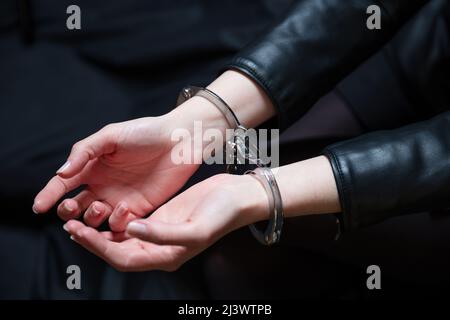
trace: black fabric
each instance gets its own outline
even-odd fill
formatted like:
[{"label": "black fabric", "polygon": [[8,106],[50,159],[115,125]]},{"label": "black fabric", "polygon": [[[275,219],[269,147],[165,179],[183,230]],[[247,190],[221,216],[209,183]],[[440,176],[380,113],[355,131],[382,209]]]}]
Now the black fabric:
[{"label": "black fabric", "polygon": [[[260,247],[246,228],[232,234],[209,250],[210,257],[207,261],[206,282],[213,298],[220,299],[277,299],[281,298],[294,299],[354,299],[358,301],[369,299],[441,299],[448,297],[450,258],[445,254],[450,248],[449,230],[450,226],[450,215],[443,213],[433,215],[421,213],[393,218],[366,228],[343,234],[339,241],[334,241],[335,229],[335,218],[328,215],[304,216],[286,221],[280,246],[268,248]],[[378,265],[381,270],[381,290],[367,290],[366,281],[369,276],[366,271],[369,265]]]},{"label": "black fabric", "polygon": [[330,159],[338,188],[344,215],[345,229],[349,230],[371,225],[393,216],[436,209],[445,209],[450,207],[450,158],[449,154],[450,146],[450,111],[428,121],[417,123],[390,131],[380,131],[372,133],[350,140],[338,143],[326,148],[324,154]]},{"label": "black fabric", "polygon": [[[200,268],[190,263],[175,274],[154,272],[132,275],[117,273],[97,258],[69,240],[54,212],[38,217],[31,212],[32,199],[62,163],[75,142],[100,129],[105,124],[145,116],[161,115],[172,109],[179,91],[186,84],[206,85],[217,75],[217,71],[243,46],[263,30],[289,4],[285,1],[274,7],[271,1],[231,1],[216,3],[205,1],[149,1],[137,0],[89,1],[47,0],[29,1],[1,0],[0,5],[0,181],[0,200],[3,206],[0,221],[0,257],[8,260],[0,266],[0,298],[76,299],[97,298],[199,298],[205,295]],[[67,290],[65,286],[66,269],[69,264],[80,264],[83,276],[83,291]],[[66,7],[75,3],[81,7],[81,30],[70,31],[66,27]],[[198,174],[203,177],[211,175],[211,167]]]},{"label": "black fabric", "polygon": [[353,110],[356,116],[367,131],[391,129],[433,116],[448,109],[450,102],[448,74],[450,67],[450,45],[449,41],[450,27],[450,3],[446,0],[433,0],[423,7],[414,18],[406,24],[394,38],[384,48],[338,84],[337,90]]},{"label": "black fabric", "polygon": [[332,164],[344,212],[345,230],[351,230],[379,222],[392,216],[421,211],[427,211],[449,207],[447,185],[448,181],[450,145],[448,138],[449,112],[440,113],[449,109],[448,73],[450,69],[450,4],[444,0],[435,0],[426,5],[416,17],[381,51],[338,85],[338,91],[344,96],[367,131],[396,128],[426,119],[437,114],[441,115],[427,122],[419,123],[388,132],[372,133],[355,139],[330,146],[325,152]]},{"label": "black fabric", "polygon": [[[364,210],[358,211],[356,222],[377,223],[342,235],[339,241],[333,241],[336,230],[335,219],[333,215],[300,217],[286,221],[281,246],[263,250],[255,244],[246,230],[230,236],[213,249],[208,263],[207,284],[221,281],[221,286],[210,288],[215,298],[243,297],[275,298],[280,296],[303,298],[441,298],[448,295],[450,258],[443,253],[449,250],[448,232],[450,217],[446,209],[412,214],[420,208],[440,207],[447,202],[448,188],[448,127],[447,114],[433,120],[438,126],[429,126],[425,123],[418,124],[412,134],[403,141],[408,147],[402,148],[398,136],[407,133],[408,128],[375,134],[383,137],[380,145],[369,137],[361,138],[335,146],[338,160],[351,165],[351,169],[365,168],[374,170],[370,176],[362,175],[354,187],[354,197],[358,202],[363,182],[369,184],[376,176],[378,193],[364,209],[376,214],[366,216]],[[333,117],[339,118],[339,129],[345,128],[345,122],[351,130],[347,134],[357,134],[355,123],[360,123],[362,131],[397,128],[438,113],[446,107],[448,63],[447,1],[436,0],[430,2],[400,34],[381,51],[342,81],[335,90],[320,101],[297,123],[284,133],[289,133],[288,150],[280,149],[283,155],[289,154],[289,163],[321,154],[320,148],[330,143],[331,135],[298,134],[296,143],[294,135],[303,127],[330,132],[334,130]],[[379,265],[382,273],[382,291],[368,291],[366,285],[366,267],[373,264]],[[377,205],[399,205],[406,200],[399,212],[410,207],[409,214],[381,221],[381,215],[383,210],[377,211]],[[337,97],[341,98],[355,117],[353,121],[335,114],[335,105],[341,105],[342,101],[335,102]],[[391,170],[379,170],[383,163],[383,153],[392,150],[392,157],[385,157]],[[436,179],[436,185],[431,185],[434,179],[427,179],[425,188],[421,188],[419,179],[429,174]],[[402,159],[415,153],[414,161],[407,161],[404,169]],[[363,158],[347,161],[355,154],[356,146]],[[336,140],[341,140],[346,130],[337,130]],[[440,159],[437,163],[432,162],[435,155]],[[347,174],[344,179],[351,179],[352,174]],[[429,196],[425,206],[421,202]],[[442,139],[442,143],[436,143],[436,139]],[[430,133],[438,129],[437,135]],[[414,163],[419,167],[412,170]],[[388,182],[393,178],[394,185]]]},{"label": "black fabric", "polygon": [[375,3],[382,7],[381,20],[382,28],[378,30],[369,30],[366,26],[367,8],[374,4],[372,0],[349,0],[344,2],[339,0],[306,0],[297,2],[272,30],[238,53],[226,67],[237,69],[247,74],[263,88],[277,109],[281,130],[286,128],[298,119],[321,97],[332,89],[337,83],[378,50],[384,44],[393,37],[396,31],[419,9],[429,1],[425,0],[379,0]]},{"label": "black fabric", "polygon": [[[206,263],[206,284],[212,297],[218,299],[275,299],[279,298],[324,299],[359,299],[440,298],[448,296],[450,257],[442,252],[450,251],[450,216],[445,209],[430,213],[424,212],[399,216],[366,227],[342,234],[338,241],[333,240],[337,232],[335,215],[316,215],[285,219],[281,243],[270,248],[259,246],[247,228],[229,235],[208,251]],[[282,164],[308,159],[321,153],[322,149],[333,141],[360,135],[363,131],[348,105],[344,104],[337,92],[331,92],[314,105],[302,119],[281,135],[280,151]],[[367,290],[367,267],[375,264],[381,268],[381,290]],[[386,114],[392,111],[381,106],[379,111]],[[327,121],[337,117],[338,122]],[[366,90],[371,95],[377,91]],[[388,183],[385,188],[393,188]],[[376,125],[382,126],[384,122]]]},{"label": "black fabric", "polygon": [[[382,8],[381,30],[370,30],[365,27],[366,10],[372,1],[348,1],[344,3],[334,0],[312,1],[299,1],[270,32],[241,51],[228,66],[246,73],[261,85],[277,108],[281,129],[285,128],[300,117],[325,93],[338,84],[337,91],[352,108],[363,127],[368,131],[385,128],[393,128],[424,119],[449,109],[448,78],[450,55],[449,36],[450,6],[446,0],[419,1],[376,1]],[[449,204],[445,199],[449,153],[445,117],[444,122],[434,121],[424,125],[413,126],[388,133],[373,134],[350,141],[331,146],[325,152],[331,161],[342,205],[346,231],[393,216],[415,210],[422,210],[445,207]],[[339,84],[342,79],[395,35],[403,25],[403,30],[379,53]],[[435,176],[436,170],[444,170],[441,177]]]},{"label": "black fabric", "polygon": [[[167,112],[173,107],[178,90],[186,83],[206,85],[238,50],[266,30],[288,7],[291,1],[231,1],[216,3],[201,1],[95,1],[81,0],[76,2],[82,8],[82,31],[67,31],[65,10],[72,1],[27,1],[26,14],[18,9],[18,1],[2,0],[0,4],[0,129],[0,197],[3,213],[0,219],[0,257],[3,262],[0,266],[0,298],[76,299],[97,298],[196,298],[205,296],[224,297],[218,291],[243,279],[257,289],[261,287],[248,276],[268,258],[267,251],[263,251],[262,261],[244,251],[243,255],[235,253],[238,248],[247,249],[240,245],[229,250],[239,262],[247,262],[242,257],[248,256],[253,262],[240,267],[239,271],[250,271],[239,279],[231,265],[219,257],[226,268],[217,268],[217,264],[206,264],[206,275],[216,272],[216,278],[208,276],[204,283],[202,257],[197,258],[175,274],[152,272],[131,275],[118,273],[68,239],[53,211],[47,217],[36,217],[30,210],[33,196],[62,163],[73,143],[100,128],[106,123]],[[337,290],[344,281],[333,282],[345,272],[345,280],[353,274],[346,264],[340,268],[329,259],[308,254],[304,256],[330,265],[307,263],[304,276],[293,282],[299,289],[315,285],[313,275],[331,274],[320,284],[333,284]],[[335,139],[357,134],[360,129],[358,120],[348,118],[352,111],[342,109],[341,93],[336,92],[334,98],[326,97],[321,101],[335,105],[336,118],[349,125],[327,128],[322,137]],[[270,265],[270,270],[258,272],[262,279],[271,271],[291,265],[288,271],[284,270],[287,277],[297,274],[303,264],[301,252],[296,246],[294,251],[284,250],[279,263]],[[83,291],[70,291],[65,288],[66,266],[79,263],[83,273]],[[323,216],[323,224],[312,226],[301,223],[308,231],[322,225],[334,236],[335,229],[324,222],[335,221]],[[207,168],[191,179],[191,183],[212,174],[212,168]],[[294,127],[287,138],[291,150],[297,131]],[[389,259],[392,252],[379,249],[376,253]],[[322,145],[311,136],[310,142],[315,150]],[[307,234],[293,226],[291,234]],[[392,228],[391,234],[399,234],[398,226]],[[379,256],[369,254],[364,262]],[[374,237],[363,244],[375,244]],[[422,221],[415,221],[415,226],[422,226]],[[407,237],[417,236],[417,229]],[[291,264],[293,254],[299,258]],[[348,243],[359,243],[357,237]],[[224,271],[231,271],[231,279]],[[294,239],[297,246],[302,240]],[[429,246],[422,250],[430,253]],[[291,151],[286,155],[294,159]],[[224,281],[217,281],[217,274]],[[249,236],[246,241],[253,243]],[[399,251],[406,252],[402,246]]]}]

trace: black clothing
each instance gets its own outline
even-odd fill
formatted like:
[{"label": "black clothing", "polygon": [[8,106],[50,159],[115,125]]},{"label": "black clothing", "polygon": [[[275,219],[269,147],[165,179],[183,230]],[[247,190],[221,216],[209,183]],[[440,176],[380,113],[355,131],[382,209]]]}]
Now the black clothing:
[{"label": "black clothing", "polygon": [[[162,115],[173,109],[179,90],[186,84],[206,85],[214,79],[219,68],[232,58],[234,54],[273,21],[283,6],[273,6],[270,1],[231,1],[216,3],[194,0],[170,1],[124,0],[92,1],[45,0],[33,1],[1,0],[0,5],[0,185],[0,200],[3,206],[0,221],[0,270],[0,298],[73,299],[134,298],[164,299],[183,298],[188,299],[205,297],[200,266],[201,258],[186,264],[178,273],[149,272],[137,274],[117,273],[105,263],[70,240],[54,210],[45,215],[36,216],[31,210],[33,198],[64,161],[74,143],[98,130],[106,124],[146,116]],[[72,264],[80,265],[82,273],[82,291],[68,290],[66,286],[66,267]],[[66,26],[66,7],[76,3],[81,9],[81,30],[68,30]],[[211,176],[213,169],[210,165],[205,169],[204,176]]]},{"label": "black clothing", "polygon": [[366,27],[367,9],[370,5],[374,4],[372,0],[350,0],[345,2],[338,0],[306,0],[297,2],[271,31],[239,52],[226,67],[242,71],[258,82],[270,98],[277,109],[281,129],[284,129],[301,117],[317,100],[332,89],[341,80],[386,43],[394,34],[427,0],[382,0],[376,2],[383,8],[381,30],[372,31]]},{"label": "black clothing", "polygon": [[440,209],[446,209],[450,204],[450,111],[430,120],[410,125],[391,131],[380,131],[361,136],[351,140],[337,143],[325,149],[325,155],[330,159],[338,187],[343,211],[344,229],[354,229],[376,223],[393,216],[403,214],[427,211],[433,208]]},{"label": "black clothing", "polygon": [[[318,283],[311,279],[320,278],[323,285],[335,287],[339,297],[343,296],[343,274],[355,278],[355,269],[349,267],[348,260],[358,266],[373,262],[382,264],[382,258],[398,265],[394,256],[411,265],[418,261],[429,261],[434,258],[434,263],[418,263],[418,273],[408,279],[424,280],[426,288],[437,283],[428,281],[428,267],[433,268],[441,286],[449,284],[445,277],[449,264],[439,255],[431,255],[430,247],[438,243],[440,251],[447,252],[444,225],[430,223],[424,232],[424,225],[429,215],[411,216],[396,223],[396,218],[375,227],[375,232],[352,233],[353,238],[346,243],[344,238],[332,245],[343,245],[344,251],[332,250],[334,259],[320,259],[321,264],[317,266],[317,253],[305,255],[306,250],[323,253],[317,248],[324,237],[315,232],[327,223],[310,226],[302,219],[299,224],[287,223],[282,243],[271,251],[259,246],[245,228],[242,232],[247,238],[238,245],[232,244],[231,257],[215,259],[214,247],[205,254],[213,253],[212,260],[198,256],[175,273],[153,272],[126,274],[116,272],[95,256],[70,241],[54,211],[45,216],[36,216],[31,212],[32,198],[64,160],[72,144],[109,123],[144,116],[160,115],[170,110],[181,87],[187,84],[207,85],[234,54],[273,23],[278,16],[288,9],[289,1],[262,0],[213,2],[205,1],[150,1],[144,0],[76,1],[82,11],[82,31],[69,31],[65,26],[66,8],[74,2],[66,0],[20,1],[20,12],[16,0],[0,0],[0,7],[0,145],[0,200],[2,204],[0,233],[0,298],[75,299],[132,298],[147,299],[221,297],[216,291],[235,285],[228,298],[240,298],[249,289],[261,289],[261,293],[299,297],[298,288],[305,288],[305,296],[312,297],[310,288]],[[330,110],[329,103],[341,106],[343,101],[335,102],[336,98],[345,97],[356,110],[359,92],[351,89],[355,84],[354,76],[363,77],[379,69],[371,66],[368,71],[356,72],[339,84],[339,91],[322,99],[325,109],[316,109],[322,116],[308,126],[312,144],[316,145],[314,130],[336,140],[359,134],[356,118],[349,134],[347,118],[353,111],[340,107]],[[82,272],[82,291],[68,290],[65,285],[66,267],[71,264],[80,265]],[[274,273],[298,280],[280,282],[284,291],[274,290],[264,280],[276,267],[281,269]],[[367,128],[384,128],[386,124],[399,126],[387,115],[370,124]],[[215,173],[210,166],[193,177],[191,183]],[[306,230],[314,230],[315,238],[289,240],[289,235],[307,235]],[[390,114],[398,105],[383,105],[377,114]],[[411,241],[396,237],[401,229],[408,239],[418,239],[409,251]],[[269,254],[281,251],[272,264],[266,264]],[[296,129],[291,127],[286,133],[291,140],[295,139]],[[417,249],[424,238],[428,239],[428,246]],[[261,281],[251,282],[254,274],[261,276]],[[247,271],[244,281],[235,275]],[[332,124],[335,119],[341,120],[344,125]],[[358,116],[364,116],[364,108],[360,107]],[[294,150],[305,150],[288,147],[289,155]],[[334,223],[328,233],[334,235]],[[389,266],[383,266],[383,272],[389,272]],[[302,122],[300,132],[308,127]],[[332,125],[324,132],[326,123]],[[264,259],[256,259],[256,252]],[[403,258],[408,253],[411,260]],[[360,241],[366,235],[368,241]],[[262,269],[263,265],[274,269]],[[255,293],[248,298],[259,297]],[[384,237],[390,231],[391,237]]]},{"label": "black clothing", "polygon": [[[444,0],[429,1],[389,0],[376,2],[382,7],[382,29],[374,31],[365,27],[366,9],[373,1],[306,0],[298,2],[272,31],[239,53],[228,66],[246,73],[261,85],[278,110],[281,128],[285,128],[305,113],[322,95],[330,90],[345,76],[395,34],[408,19],[426,3],[426,14],[414,21],[405,35],[391,45],[396,48],[389,53],[399,60],[382,64],[372,61],[372,65],[368,64],[363,78],[369,78],[374,66],[382,66],[382,72],[375,72],[378,82],[386,81],[394,86],[375,84],[382,88],[387,87],[387,92],[391,103],[398,102],[396,119],[404,115],[403,124],[427,118],[449,108],[448,76],[450,51],[449,40],[450,5]],[[433,120],[389,132],[375,133],[330,146],[323,152],[330,160],[336,180],[343,210],[344,230],[365,226],[402,213],[450,207],[450,147],[449,114],[445,113]],[[337,88],[344,96],[348,95],[351,106],[363,102],[365,90],[354,90],[372,84],[352,75]],[[355,112],[368,130],[380,123],[380,115],[372,117],[377,110],[356,107]],[[347,94],[351,90],[359,93]]]}]

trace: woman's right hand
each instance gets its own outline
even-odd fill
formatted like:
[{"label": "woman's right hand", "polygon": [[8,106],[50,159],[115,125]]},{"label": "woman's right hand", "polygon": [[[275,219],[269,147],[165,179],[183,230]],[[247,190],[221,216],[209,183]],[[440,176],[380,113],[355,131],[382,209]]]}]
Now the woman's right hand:
[{"label": "woman's right hand", "polygon": [[[109,125],[92,135],[74,145],[66,163],[35,198],[33,209],[36,213],[46,212],[52,207],[67,193],[84,184],[85,188],[73,198],[64,200],[58,207],[58,215],[65,220],[74,219],[84,213],[84,218],[87,225],[96,227],[109,217],[111,229],[116,232],[122,232],[129,221],[145,216],[165,202],[181,188],[198,167],[199,163],[185,164],[178,164],[171,160],[177,142],[170,139],[175,129],[186,129],[194,139],[194,121],[202,121],[203,129],[217,128],[225,137],[225,130],[229,126],[223,114],[209,101],[200,97],[193,97],[166,115],[159,117],[138,119]],[[267,120],[275,114],[275,109],[260,87],[249,78],[239,72],[230,70],[225,72],[208,87],[227,101],[243,124],[249,127],[253,127]],[[198,146],[198,142],[191,147]]]},{"label": "woman's right hand", "polygon": [[93,227],[97,227],[108,218],[113,231],[123,231],[127,223],[133,219],[143,217],[165,202],[184,185],[187,180],[198,168],[199,164],[179,164],[172,162],[172,151],[178,142],[171,139],[172,132],[176,129],[192,130],[194,120],[204,119],[212,127],[225,129],[226,123],[219,111],[205,99],[194,97],[170,113],[160,117],[144,118],[108,125],[94,134],[76,143],[73,147],[67,161],[36,197],[32,209],[37,213],[46,212],[52,207],[67,193],[83,185],[84,189],[72,198],[62,201],[57,210],[59,216],[64,220],[74,219],[84,213],[84,222]]}]

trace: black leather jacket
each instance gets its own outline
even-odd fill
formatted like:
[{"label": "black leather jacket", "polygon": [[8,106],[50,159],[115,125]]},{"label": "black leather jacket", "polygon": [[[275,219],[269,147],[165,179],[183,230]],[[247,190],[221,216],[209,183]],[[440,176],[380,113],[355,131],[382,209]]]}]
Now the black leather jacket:
[{"label": "black leather jacket", "polygon": [[[242,71],[260,84],[278,110],[280,128],[284,129],[300,117],[323,95],[332,89],[343,78],[387,42],[404,23],[428,1],[421,0],[304,0],[298,2],[289,12],[270,32],[247,47],[232,60],[228,67]],[[344,229],[352,229],[372,224],[394,215],[450,207],[450,111],[429,120],[390,131],[375,132],[330,146],[323,152],[330,160],[336,180],[343,210]],[[366,28],[367,7],[375,3],[382,8],[382,29],[374,31]]]}]

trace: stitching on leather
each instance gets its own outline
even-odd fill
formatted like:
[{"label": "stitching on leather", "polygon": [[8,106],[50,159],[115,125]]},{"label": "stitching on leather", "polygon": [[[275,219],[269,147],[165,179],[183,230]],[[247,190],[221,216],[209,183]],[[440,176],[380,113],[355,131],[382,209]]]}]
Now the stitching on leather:
[{"label": "stitching on leather", "polygon": [[[351,200],[349,196],[348,191],[347,185],[339,162],[337,157],[333,151],[328,148],[324,150],[326,154],[327,155],[331,156],[333,163],[337,170],[338,171],[339,183],[342,188],[342,192],[344,196],[342,198],[342,203],[344,215],[344,221],[351,221],[352,213],[351,204],[350,202]],[[349,223],[345,226],[347,230],[353,228],[353,224]]]}]

